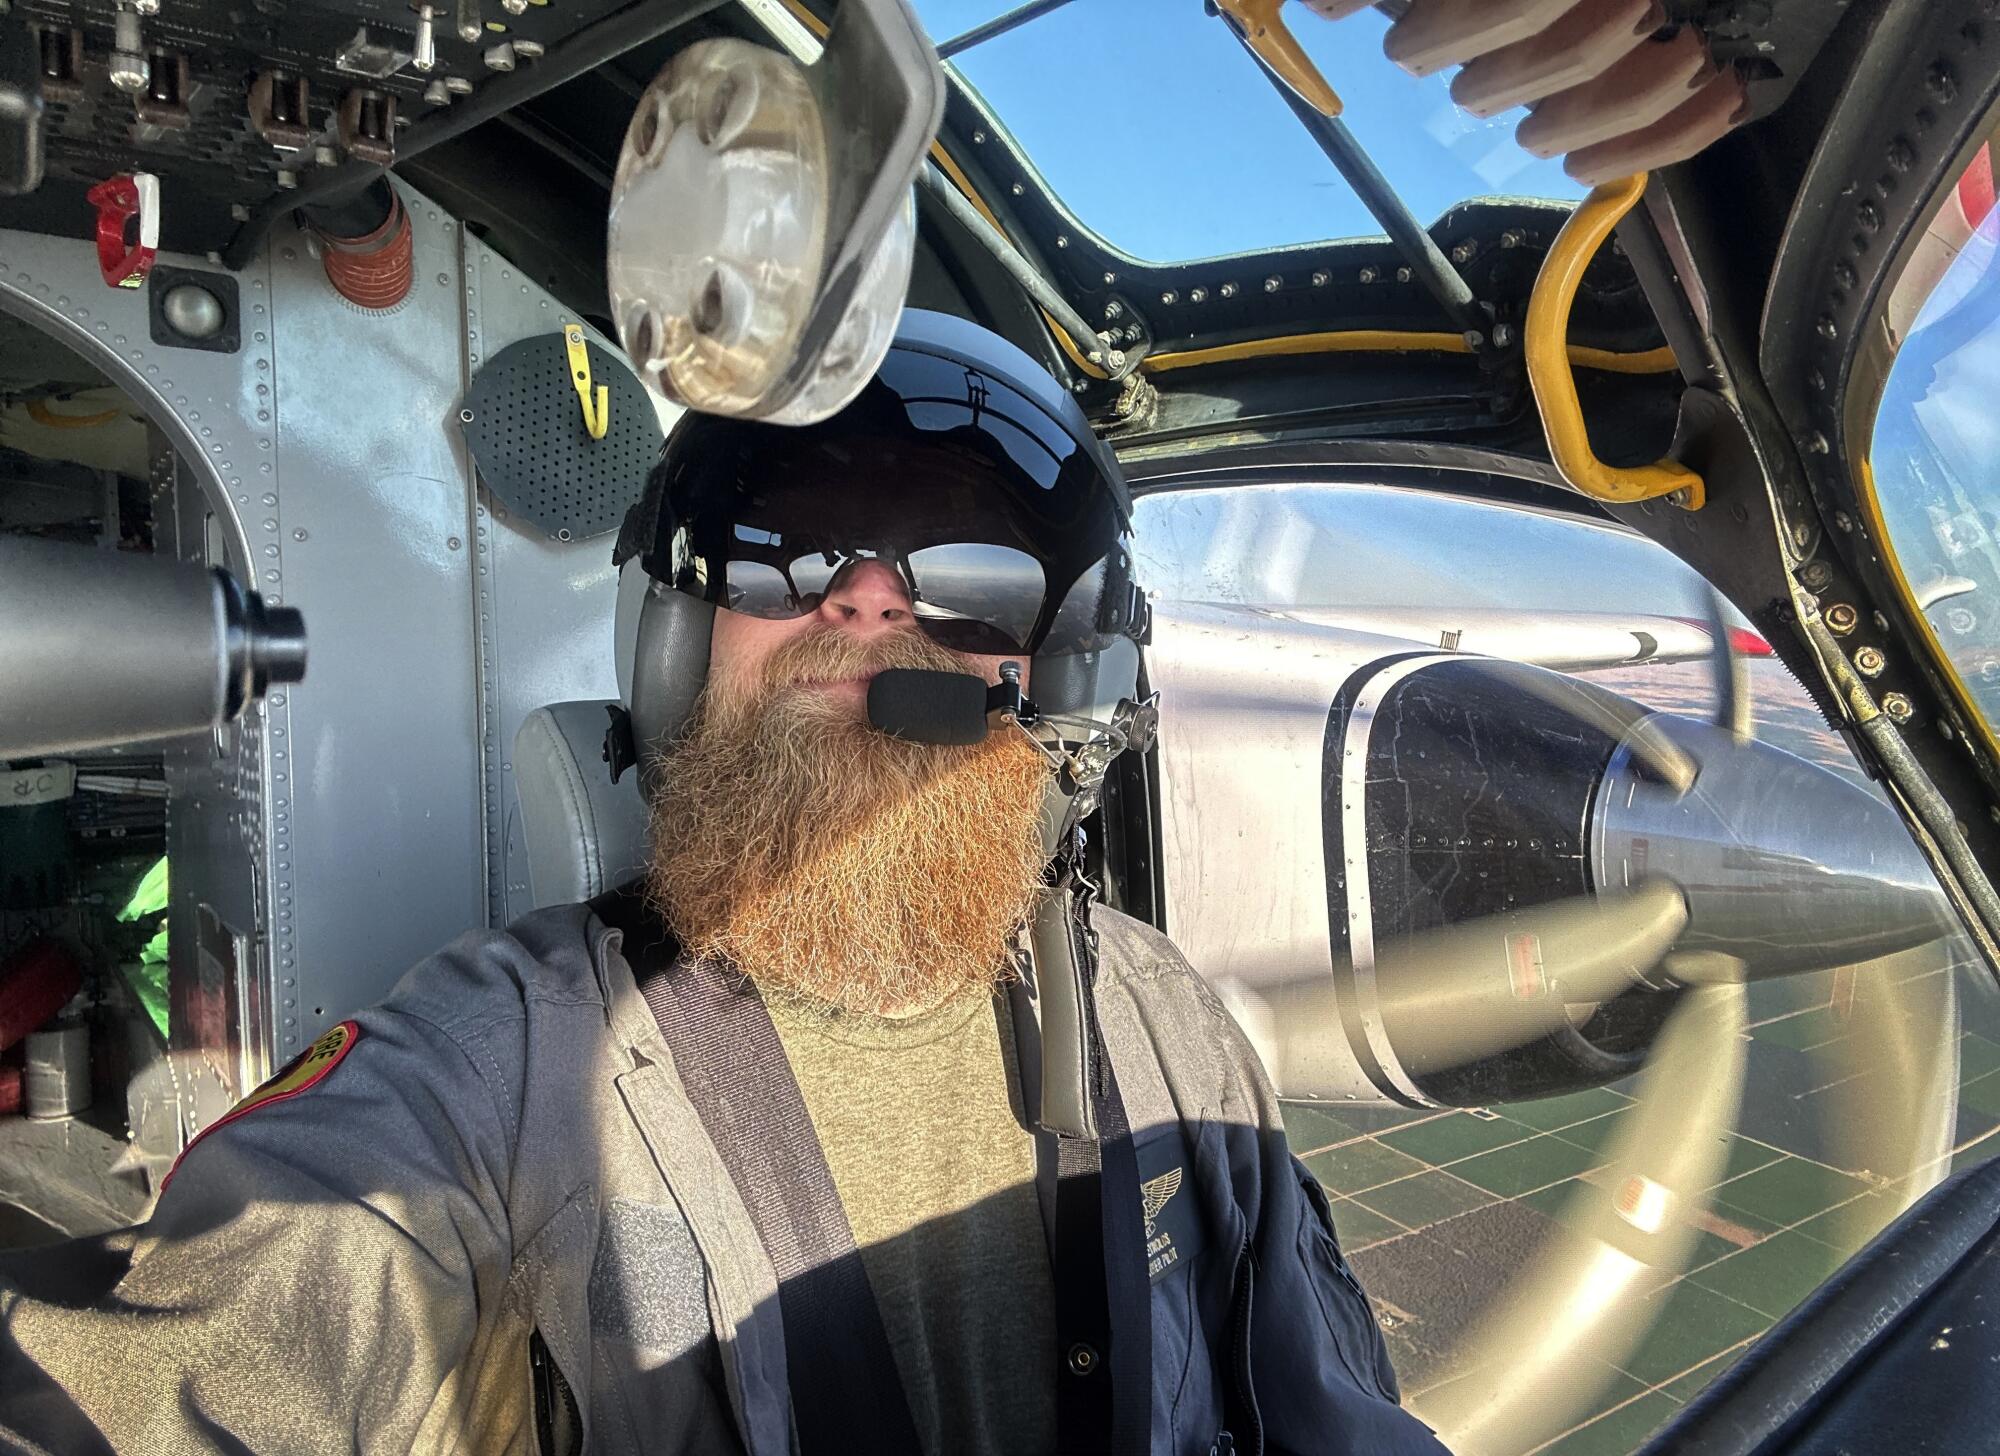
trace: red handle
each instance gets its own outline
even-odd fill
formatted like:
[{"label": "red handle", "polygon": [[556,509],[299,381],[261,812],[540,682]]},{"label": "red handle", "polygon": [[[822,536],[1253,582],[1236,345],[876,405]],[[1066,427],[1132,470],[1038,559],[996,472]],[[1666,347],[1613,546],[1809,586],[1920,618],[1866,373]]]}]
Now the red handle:
[{"label": "red handle", "polygon": [[[97,210],[96,244],[101,274],[109,286],[138,288],[152,269],[157,250],[158,224],[157,181],[148,174],[126,174],[109,178],[91,188],[86,198]],[[127,244],[128,226],[135,217],[138,221],[137,242]]]}]

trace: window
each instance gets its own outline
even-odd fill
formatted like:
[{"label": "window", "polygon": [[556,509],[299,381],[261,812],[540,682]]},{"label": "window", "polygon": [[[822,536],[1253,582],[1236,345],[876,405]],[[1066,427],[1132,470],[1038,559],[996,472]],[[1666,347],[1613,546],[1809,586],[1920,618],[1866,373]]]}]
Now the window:
[{"label": "window", "polygon": [[[1197,5],[1150,0],[1092,0],[1068,5],[961,54],[952,64],[993,110],[1056,194],[1110,244],[1144,260],[1179,261],[1328,239],[1379,235],[1382,229],[1221,22]],[[1331,25],[1294,6],[1286,22],[1346,104],[1345,120],[1419,220],[1428,223],[1467,198],[1499,195],[1575,201],[1586,191],[1564,174],[1560,159],[1536,159],[1513,141],[1521,111],[1477,120],[1451,104],[1447,76],[1410,77],[1382,54],[1388,17],[1364,12]],[[1005,0],[920,0],[916,7],[930,34],[941,43],[1005,10]],[[1087,73],[1092,91],[1077,89]]]},{"label": "window", "polygon": [[2000,215],[1995,212],[1990,148],[1983,147],[1952,189],[1891,293],[1884,328],[1894,354],[1874,421],[1862,491],[1864,506],[1872,504],[1893,553],[1896,571],[1972,706],[1991,726],[2000,710],[2000,415],[1992,407],[2000,379]]},{"label": "window", "polygon": [[[1742,1097],[1704,1139],[1678,1115],[1694,1082],[1661,1088],[1640,1071],[1681,1002],[1628,997],[1571,1007],[1571,1027],[1609,1058],[1594,1075],[1532,1063],[1473,1086],[1500,1087],[1479,1106],[1402,1107],[1367,1068],[1359,932],[1350,925],[1366,892],[1376,1006],[1394,1007],[1391,980],[1418,939],[1386,908],[1399,895],[1433,926],[1500,912],[1606,904],[1603,804],[1612,778],[1589,734],[1521,730],[1545,711],[1475,652],[1549,663],[1645,709],[1684,717],[1710,783],[1739,836],[1720,847],[1782,920],[1787,868],[1761,859],[1797,814],[1836,812],[1842,841],[1878,836],[1883,854],[1913,853],[1898,821],[1776,658],[1748,662],[1758,755],[1732,780],[1738,747],[1701,724],[1716,711],[1701,581],[1662,548],[1619,528],[1575,517],[1379,484],[1240,484],[1142,495],[1134,524],[1140,573],[1157,615],[1149,668],[1162,694],[1161,796],[1168,928],[1236,1013],[1285,1092],[1306,1085],[1317,1097],[1285,1103],[1291,1145],[1329,1192],[1342,1244],[1378,1306],[1408,1403],[1450,1438],[1460,1390],[1508,1388],[1508,1371],[1535,1371],[1521,1406],[1482,1433],[1479,1449],[1627,1454],[1899,1211],[2000,1129],[2000,1010],[1955,991],[1973,956],[1961,938],[1921,932],[1872,962],[1849,947],[1736,992],[1740,1028],[1693,1044],[1696,1083],[1742,1074]],[[1672,1159],[1681,1140],[1701,1140],[1713,1168],[1680,1200],[1615,1161],[1651,1110],[1668,1112],[1672,1133],[1635,1156]],[[1496,1008],[1573,970],[1553,938],[1494,937],[1486,970],[1502,978]],[[1669,1229],[1681,1252],[1659,1272],[1587,1256],[1607,1223]],[[1546,1332],[1573,1324],[1610,1331],[1550,1362],[1567,1380],[1543,1378]],[[1481,1341],[1506,1317],[1517,1340],[1505,1368],[1485,1368]],[[1482,827],[1517,811],[1557,829],[1511,842]],[[1437,689],[1413,708],[1378,684],[1421,681],[1439,665]],[[1440,1085],[1400,1043],[1387,1011],[1388,1047],[1424,1091]],[[1328,1004],[1308,1037],[1270,1011]],[[1448,1045],[1459,1033],[1450,999],[1432,1017]],[[1482,973],[1478,947],[1465,951],[1465,985]],[[1443,819],[1448,852],[1418,836]],[[1358,779],[1343,757],[1354,742],[1365,756]],[[1764,792],[1786,775],[1792,798]]]}]

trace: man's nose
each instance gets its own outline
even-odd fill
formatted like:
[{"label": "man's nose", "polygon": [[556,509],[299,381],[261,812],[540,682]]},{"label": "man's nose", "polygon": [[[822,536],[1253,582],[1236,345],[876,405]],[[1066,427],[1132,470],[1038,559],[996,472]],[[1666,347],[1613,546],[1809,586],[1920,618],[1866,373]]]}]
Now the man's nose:
[{"label": "man's nose", "polygon": [[890,567],[873,559],[857,562],[839,574],[822,601],[819,612],[823,620],[840,629],[865,636],[914,627],[909,596],[902,578]]}]

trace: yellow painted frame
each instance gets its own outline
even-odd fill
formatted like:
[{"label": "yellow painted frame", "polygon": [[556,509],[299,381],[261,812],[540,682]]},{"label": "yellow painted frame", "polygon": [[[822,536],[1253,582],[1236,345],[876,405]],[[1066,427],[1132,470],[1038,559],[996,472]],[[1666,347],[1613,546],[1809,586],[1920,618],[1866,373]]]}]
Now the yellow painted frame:
[{"label": "yellow painted frame", "polygon": [[1613,467],[1599,460],[1591,447],[1576,386],[1567,335],[1572,306],[1586,268],[1619,221],[1637,204],[1648,181],[1644,173],[1598,186],[1576,208],[1547,254],[1532,292],[1523,338],[1529,378],[1543,421],[1551,458],[1564,479],[1580,492],[1605,502],[1628,504],[1667,496],[1690,511],[1705,504],[1705,484],[1700,474],[1671,459],[1641,467]]}]

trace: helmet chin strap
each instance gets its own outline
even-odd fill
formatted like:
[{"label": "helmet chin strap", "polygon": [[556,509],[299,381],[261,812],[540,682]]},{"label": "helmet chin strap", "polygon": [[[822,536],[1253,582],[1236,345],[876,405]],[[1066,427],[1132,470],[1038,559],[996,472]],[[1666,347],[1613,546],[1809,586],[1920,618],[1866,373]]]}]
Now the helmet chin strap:
[{"label": "helmet chin strap", "polygon": [[1096,1111],[1107,1084],[1108,1068],[1094,1001],[1098,938],[1089,914],[1098,890],[1085,871],[1082,820],[1098,806],[1109,765],[1128,748],[1144,752],[1154,740],[1158,723],[1157,693],[1138,701],[1121,698],[1108,722],[1079,715],[1041,715],[1019,693],[1016,674],[1013,709],[1000,714],[1006,730],[1025,734],[1047,758],[1053,772],[1044,798],[1044,847],[1050,870],[1046,887],[1038,894],[1023,939],[1025,989],[1040,1030],[1040,1089],[1033,1117],[1041,1128],[1062,1137],[1096,1139],[1100,1134]]}]

